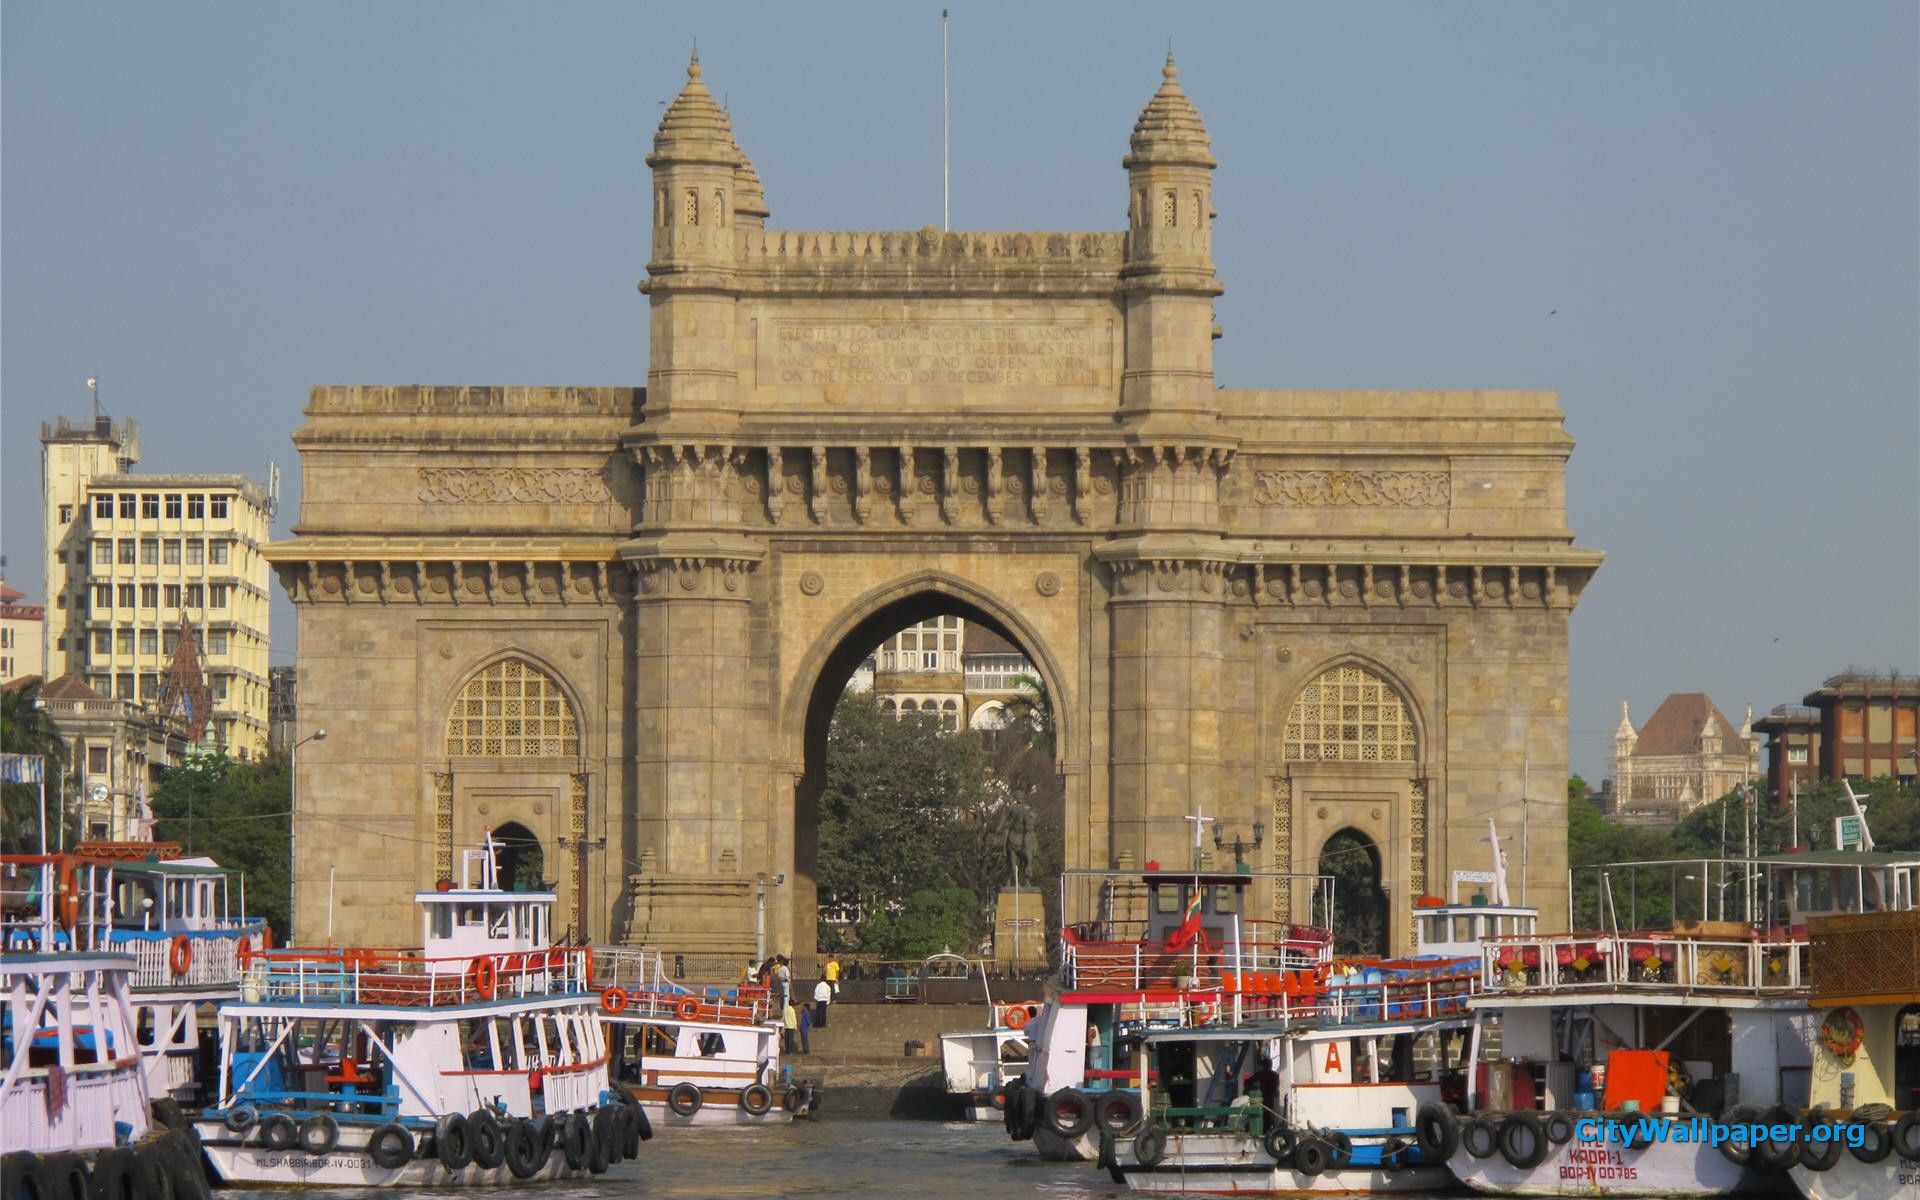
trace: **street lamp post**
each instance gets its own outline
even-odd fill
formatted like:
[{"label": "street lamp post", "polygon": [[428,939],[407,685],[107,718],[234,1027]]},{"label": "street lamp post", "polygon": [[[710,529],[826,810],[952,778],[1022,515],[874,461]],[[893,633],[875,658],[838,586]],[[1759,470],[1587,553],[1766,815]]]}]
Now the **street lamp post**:
[{"label": "street lamp post", "polygon": [[[1257,820],[1252,823],[1252,843],[1245,842],[1237,833],[1230,844],[1234,854],[1236,869],[1247,866],[1244,855],[1250,850],[1258,851],[1264,843],[1265,827],[1264,822]],[[1213,838],[1216,849],[1224,851],[1228,846],[1221,826],[1217,824],[1213,827]]]},{"label": "street lamp post", "polygon": [[323,728],[297,741],[289,749],[290,795],[289,852],[289,883],[290,887],[287,937],[290,943],[295,934],[298,894],[297,829],[297,804],[298,788],[297,757],[300,746],[312,741],[324,741],[328,732]]}]

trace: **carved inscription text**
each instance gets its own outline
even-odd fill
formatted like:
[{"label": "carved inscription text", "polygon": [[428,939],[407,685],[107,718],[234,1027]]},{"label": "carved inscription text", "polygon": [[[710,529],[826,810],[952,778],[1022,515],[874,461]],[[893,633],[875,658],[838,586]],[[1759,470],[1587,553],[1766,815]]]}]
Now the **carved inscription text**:
[{"label": "carved inscription text", "polygon": [[1258,504],[1303,507],[1358,506],[1377,507],[1446,507],[1449,502],[1449,475],[1445,472],[1391,471],[1311,471],[1291,470],[1257,472],[1254,499]]},{"label": "carved inscription text", "polygon": [[1108,338],[1091,322],[1044,324],[987,320],[873,321],[779,321],[774,321],[760,348],[760,383],[793,386],[1027,386],[1100,387],[1108,370]]},{"label": "carved inscription text", "polygon": [[597,471],[587,468],[422,468],[418,468],[418,499],[424,503],[605,503],[611,498]]}]

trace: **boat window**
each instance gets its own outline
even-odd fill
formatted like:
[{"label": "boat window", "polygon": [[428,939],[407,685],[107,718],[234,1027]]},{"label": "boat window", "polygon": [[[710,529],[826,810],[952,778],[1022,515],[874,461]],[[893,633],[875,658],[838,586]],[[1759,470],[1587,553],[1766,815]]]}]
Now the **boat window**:
[{"label": "boat window", "polygon": [[512,911],[511,906],[504,906],[498,910],[490,913],[489,938],[496,940],[506,939],[512,937]]},{"label": "boat window", "polygon": [[476,904],[470,904],[461,907],[459,917],[459,924],[464,927],[468,927],[482,924],[484,920],[484,907]]},{"label": "boat window", "polygon": [[710,1031],[700,1034],[698,1040],[699,1053],[705,1057],[712,1057],[720,1055],[724,1049],[724,1041],[719,1033]]},{"label": "boat window", "polygon": [[1452,940],[1458,942],[1467,942],[1475,940],[1473,930],[1473,918],[1469,916],[1457,916],[1453,918],[1454,930],[1454,936]]},{"label": "boat window", "polygon": [[440,904],[430,905],[431,935],[438,940],[451,937],[453,912],[451,906]]},{"label": "boat window", "polygon": [[1181,910],[1179,886],[1170,884],[1162,885],[1155,884],[1153,888],[1155,911],[1162,914],[1176,913]]},{"label": "boat window", "polygon": [[1236,884],[1222,884],[1215,888],[1215,912],[1224,915],[1238,914],[1241,890]]}]

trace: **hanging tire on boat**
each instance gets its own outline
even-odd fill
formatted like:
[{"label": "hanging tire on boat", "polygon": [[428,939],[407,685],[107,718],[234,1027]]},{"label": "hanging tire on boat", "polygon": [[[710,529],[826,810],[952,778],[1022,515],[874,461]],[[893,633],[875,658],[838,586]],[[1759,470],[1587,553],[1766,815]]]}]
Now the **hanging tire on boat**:
[{"label": "hanging tire on boat", "polygon": [[638,1133],[639,1139],[643,1142],[651,1140],[654,1134],[650,1118],[644,1107],[629,1097],[630,1108],[633,1118],[634,1126]]},{"label": "hanging tire on boat", "polygon": [[1121,1136],[1130,1135],[1138,1124],[1142,1115],[1140,1099],[1131,1091],[1114,1090],[1098,1096],[1094,1101],[1095,1122],[1102,1130]]},{"label": "hanging tire on boat", "polygon": [[467,1117],[457,1112],[441,1116],[436,1122],[434,1134],[434,1150],[442,1166],[451,1173],[463,1170],[473,1162],[473,1149]]},{"label": "hanging tire on boat", "polygon": [[169,1097],[159,1097],[150,1102],[150,1116],[153,1124],[168,1130],[184,1132],[190,1128],[191,1123],[178,1103]]},{"label": "hanging tire on boat", "polygon": [[557,1141],[554,1123],[551,1117],[544,1115],[536,1119],[527,1122],[529,1133],[532,1140],[533,1160],[536,1173],[546,1171]]},{"label": "hanging tire on boat", "polygon": [[1301,1140],[1295,1148],[1293,1166],[1298,1173],[1308,1178],[1314,1178],[1324,1173],[1330,1167],[1330,1150],[1327,1144],[1319,1138],[1310,1136]]},{"label": "hanging tire on boat", "polygon": [[[80,1155],[71,1153],[55,1153],[41,1156],[35,1171],[38,1177],[39,1195],[43,1200],[89,1200],[91,1193],[89,1177],[86,1162]],[[8,1193],[7,1200],[21,1194],[20,1190]]]},{"label": "hanging tire on boat", "polygon": [[[163,1138],[161,1152],[166,1162],[174,1200],[211,1200],[211,1191],[198,1140],[189,1131],[168,1131]],[[91,1191],[82,1193],[74,1200],[89,1200]]]},{"label": "hanging tire on boat", "polygon": [[1338,1170],[1351,1166],[1353,1156],[1352,1141],[1349,1135],[1340,1130],[1333,1130],[1324,1135],[1329,1152],[1329,1169]]},{"label": "hanging tire on boat", "polygon": [[1907,1113],[1892,1129],[1891,1143],[1894,1150],[1904,1160],[1911,1163],[1920,1163],[1920,1108]]},{"label": "hanging tire on boat", "polygon": [[1857,1160],[1867,1164],[1876,1164],[1886,1159],[1893,1149],[1893,1140],[1890,1128],[1884,1120],[1864,1124],[1861,1145],[1849,1146],[1850,1152]]},{"label": "hanging tire on boat", "polygon": [[298,1137],[301,1149],[309,1155],[320,1156],[330,1153],[339,1143],[339,1127],[333,1116],[326,1114],[318,1114],[300,1123]]},{"label": "hanging tire on boat", "polygon": [[[110,1148],[97,1153],[93,1163],[89,1194],[102,1200],[137,1200],[139,1185],[136,1153],[131,1148]],[[20,1195],[10,1180],[7,1185],[7,1197]],[[9,1160],[18,1157],[32,1157],[25,1155],[8,1155]]]},{"label": "hanging tire on boat", "polygon": [[758,1116],[764,1115],[772,1108],[773,1098],[771,1091],[762,1084],[754,1083],[745,1088],[740,1092],[738,1100],[739,1107],[749,1115]]},{"label": "hanging tire on boat", "polygon": [[1499,1127],[1499,1144],[1502,1157],[1515,1168],[1529,1170],[1540,1165],[1547,1157],[1550,1147],[1542,1121],[1535,1113],[1529,1111],[1513,1112],[1503,1120]]},{"label": "hanging tire on boat", "polygon": [[1136,1137],[1134,1143],[1134,1152],[1139,1163],[1150,1168],[1156,1166],[1164,1159],[1166,1150],[1166,1133],[1154,1125],[1147,1125]]},{"label": "hanging tire on boat", "polygon": [[242,1104],[227,1109],[222,1115],[221,1119],[225,1128],[231,1132],[243,1135],[258,1123],[258,1111],[251,1105]]},{"label": "hanging tire on boat", "polygon": [[1484,1160],[1493,1156],[1498,1150],[1497,1126],[1490,1118],[1476,1117],[1465,1122],[1460,1128],[1460,1140],[1463,1147],[1472,1158]]},{"label": "hanging tire on boat", "polygon": [[530,1121],[520,1120],[512,1123],[505,1132],[504,1139],[505,1162],[513,1178],[523,1180],[531,1178],[540,1172],[540,1139]]},{"label": "hanging tire on boat", "polygon": [[1385,1170],[1396,1171],[1410,1166],[1409,1158],[1415,1146],[1396,1136],[1390,1136],[1382,1143],[1380,1151],[1380,1163]]},{"label": "hanging tire on boat", "polygon": [[621,1093],[621,1101],[615,1106],[616,1118],[614,1125],[618,1133],[621,1154],[624,1159],[633,1160],[638,1158],[642,1141],[641,1124],[644,1118],[643,1110],[625,1094]]},{"label": "hanging tire on boat", "polygon": [[609,1165],[616,1165],[621,1161],[624,1142],[618,1131],[618,1115],[616,1110],[608,1105],[594,1109],[592,1124],[595,1141]]},{"label": "hanging tire on boat", "polygon": [[1731,1164],[1746,1166],[1753,1157],[1753,1145],[1745,1139],[1744,1128],[1759,1123],[1762,1118],[1761,1110],[1754,1106],[1740,1105],[1728,1110],[1721,1115],[1721,1121],[1732,1130],[1741,1131],[1720,1144],[1720,1152]]},{"label": "hanging tire on boat", "polygon": [[668,1093],[666,1100],[667,1106],[672,1113],[683,1118],[690,1118],[698,1112],[704,1103],[703,1093],[697,1085],[684,1081],[673,1086]]},{"label": "hanging tire on boat", "polygon": [[1296,1141],[1294,1133],[1288,1125],[1281,1123],[1277,1120],[1265,1130],[1262,1141],[1265,1152],[1278,1165],[1285,1166],[1291,1163],[1296,1147]]},{"label": "hanging tire on boat", "polygon": [[1043,1099],[1038,1091],[1027,1084],[1017,1092],[1017,1103],[1014,1095],[1010,1095],[1009,1116],[1013,1123],[1010,1132],[1014,1140],[1020,1141],[1031,1140],[1037,1128]]},{"label": "hanging tire on boat", "polygon": [[1574,1119],[1567,1112],[1553,1111],[1542,1115],[1541,1122],[1548,1141],[1554,1146],[1564,1145],[1572,1141],[1576,1132]]},{"label": "hanging tire on boat", "polygon": [[388,1170],[398,1169],[412,1160],[416,1148],[411,1132],[404,1126],[396,1122],[390,1122],[375,1129],[368,1140],[368,1154],[377,1167]]},{"label": "hanging tire on boat", "polygon": [[491,1170],[500,1167],[505,1160],[504,1134],[500,1123],[493,1110],[483,1108],[475,1111],[467,1117],[467,1133],[473,1163],[482,1168]]},{"label": "hanging tire on boat", "polygon": [[574,1172],[588,1167],[592,1152],[591,1147],[592,1134],[588,1119],[584,1112],[576,1110],[567,1115],[562,1132],[562,1148],[567,1167]]},{"label": "hanging tire on boat", "polygon": [[604,1125],[598,1118],[604,1109],[594,1111],[594,1118],[589,1123],[590,1134],[587,1168],[591,1174],[597,1176],[605,1173],[612,1164],[611,1152],[612,1148],[608,1143],[608,1138],[603,1135]]},{"label": "hanging tire on boat", "polygon": [[1756,1141],[1752,1148],[1751,1165],[1766,1170],[1785,1172],[1796,1164],[1804,1147],[1798,1135],[1798,1123],[1784,1105],[1776,1104],[1768,1109],[1762,1120],[1770,1132],[1776,1125],[1789,1126],[1790,1136],[1785,1139],[1777,1139],[1770,1136]]},{"label": "hanging tire on boat", "polygon": [[133,1148],[134,1162],[132,1177],[136,1194],[143,1200],[173,1200],[172,1183],[165,1163],[157,1152],[158,1147],[149,1142]]},{"label": "hanging tire on boat", "polygon": [[[1821,1106],[1807,1112],[1801,1131],[1801,1136],[1806,1143],[1801,1154],[1800,1163],[1812,1172],[1824,1172],[1836,1165],[1845,1147],[1842,1131],[1829,1121],[1825,1108]],[[1830,1136],[1822,1140],[1812,1140],[1813,1130],[1826,1126]]]},{"label": "hanging tire on boat", "polygon": [[1085,1094],[1075,1089],[1068,1088],[1055,1092],[1046,1099],[1043,1116],[1048,1128],[1062,1139],[1071,1140],[1084,1134],[1092,1127],[1093,1117],[1092,1107]]},{"label": "hanging tire on boat", "polygon": [[1460,1124],[1452,1108],[1440,1101],[1428,1101],[1420,1106],[1417,1112],[1415,1124],[1416,1139],[1424,1157],[1431,1163],[1442,1164],[1451,1158],[1460,1145]]},{"label": "hanging tire on boat", "polygon": [[298,1128],[292,1117],[284,1113],[273,1113],[262,1120],[259,1127],[258,1142],[265,1149],[283,1151],[293,1148],[298,1139]]}]

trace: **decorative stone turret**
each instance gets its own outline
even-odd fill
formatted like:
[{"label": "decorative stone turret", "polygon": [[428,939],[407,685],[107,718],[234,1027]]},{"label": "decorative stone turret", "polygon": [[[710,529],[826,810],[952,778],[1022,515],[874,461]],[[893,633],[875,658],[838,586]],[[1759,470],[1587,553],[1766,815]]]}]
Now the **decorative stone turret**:
[{"label": "decorative stone turret", "polygon": [[1218,421],[1211,357],[1213,298],[1221,292],[1210,255],[1211,173],[1216,165],[1204,123],[1179,84],[1177,69],[1170,54],[1163,70],[1163,82],[1137,119],[1124,162],[1129,182],[1129,235],[1121,288],[1127,304],[1127,360],[1119,414],[1140,436],[1208,436]]},{"label": "decorative stone turret", "polygon": [[653,172],[653,261],[649,267],[651,275],[704,262],[730,263],[733,256],[733,226],[737,173],[745,160],[736,142],[728,115],[704,85],[697,52],[689,62],[687,83],[666,110],[654,138],[653,153],[645,160]]},{"label": "decorative stone turret", "polygon": [[742,152],[740,164],[735,173],[734,209],[736,227],[758,230],[764,229],[765,221],[770,215],[770,209],[767,203],[762,182],[750,160]]}]

